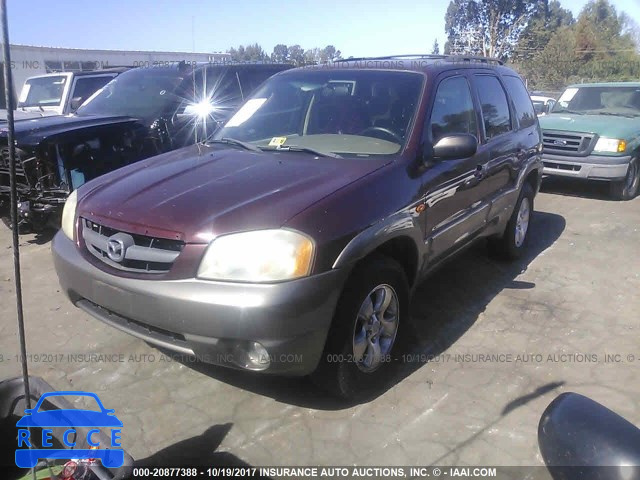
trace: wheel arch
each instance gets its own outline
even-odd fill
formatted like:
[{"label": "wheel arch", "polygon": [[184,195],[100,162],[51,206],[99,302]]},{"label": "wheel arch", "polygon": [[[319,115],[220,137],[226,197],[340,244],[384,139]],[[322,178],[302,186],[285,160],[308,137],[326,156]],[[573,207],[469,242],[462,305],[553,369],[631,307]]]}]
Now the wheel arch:
[{"label": "wheel arch", "polygon": [[421,246],[422,238],[421,231],[410,216],[401,220],[397,219],[393,221],[384,221],[377,225],[369,228],[354,237],[341,252],[334,263],[333,268],[339,268],[348,266],[352,267],[374,255],[381,254],[398,262],[405,272],[409,285],[413,286],[417,280],[420,269]]}]

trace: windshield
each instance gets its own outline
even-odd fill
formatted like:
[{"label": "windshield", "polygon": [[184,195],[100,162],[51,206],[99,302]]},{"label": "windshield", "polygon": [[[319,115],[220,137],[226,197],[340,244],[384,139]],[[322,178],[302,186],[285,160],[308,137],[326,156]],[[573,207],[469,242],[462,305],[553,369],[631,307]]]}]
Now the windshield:
[{"label": "windshield", "polygon": [[175,69],[136,68],[123,73],[92,95],[77,111],[77,115],[104,115],[127,116],[146,118],[156,117],[167,111],[174,110],[181,101],[182,94],[178,88],[189,72],[182,73]]},{"label": "windshield", "polygon": [[53,76],[34,78],[28,79],[25,83],[18,102],[18,107],[35,107],[56,106],[60,105],[67,81],[67,76],[62,75],[58,76]]},{"label": "windshield", "polygon": [[604,86],[602,87],[571,87],[567,88],[559,99],[552,111],[554,113],[568,113],[614,115],[627,116],[640,116],[640,87]]},{"label": "windshield", "polygon": [[418,103],[424,77],[420,73],[362,70],[328,70],[322,71],[309,69],[271,77],[215,135],[214,139],[230,138],[250,143],[263,149],[307,148],[326,154],[352,155],[363,156],[398,153],[404,145]]}]

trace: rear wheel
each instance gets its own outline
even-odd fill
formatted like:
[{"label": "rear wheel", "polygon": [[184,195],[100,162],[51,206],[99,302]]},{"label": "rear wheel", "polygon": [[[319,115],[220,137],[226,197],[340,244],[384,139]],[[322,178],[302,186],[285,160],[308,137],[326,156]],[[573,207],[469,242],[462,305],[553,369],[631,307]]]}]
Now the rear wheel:
[{"label": "rear wheel", "polygon": [[632,199],[636,197],[640,188],[640,167],[638,158],[634,157],[631,161],[628,168],[626,177],[622,181],[611,182],[610,187],[610,194],[614,199],[623,201]]},{"label": "rear wheel", "polygon": [[322,358],[318,369],[312,374],[312,378],[317,384],[331,393],[343,399],[356,400],[364,399],[380,388],[384,387],[390,379],[390,365],[395,349],[399,345],[407,318],[409,295],[409,287],[404,271],[397,262],[384,256],[377,255],[357,266],[347,283],[338,304]]},{"label": "rear wheel", "polygon": [[518,200],[511,217],[508,222],[502,237],[489,239],[489,249],[491,254],[498,257],[509,260],[517,259],[521,256],[527,245],[529,236],[529,228],[532,214],[534,210],[534,190],[527,181],[523,186]]}]

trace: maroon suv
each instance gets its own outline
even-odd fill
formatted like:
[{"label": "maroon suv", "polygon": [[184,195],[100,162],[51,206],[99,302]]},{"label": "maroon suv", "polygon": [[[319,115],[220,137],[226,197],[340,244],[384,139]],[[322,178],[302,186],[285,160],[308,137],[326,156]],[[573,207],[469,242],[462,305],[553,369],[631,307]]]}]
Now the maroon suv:
[{"label": "maroon suv", "polygon": [[268,373],[303,375],[315,372],[315,377],[342,396],[357,396],[376,379],[394,357],[393,343],[408,321],[409,296],[418,282],[439,263],[480,238],[488,238],[492,251],[514,258],[526,247],[528,226],[541,177],[541,136],[536,114],[522,81],[514,71],[488,59],[422,56],[356,60],[290,70],[274,76],[255,92],[210,141],[151,158],[110,173],[81,186],[66,202],[62,230],[53,241],[55,263],[62,287],[74,304],[104,322],[156,345],[213,363]]}]

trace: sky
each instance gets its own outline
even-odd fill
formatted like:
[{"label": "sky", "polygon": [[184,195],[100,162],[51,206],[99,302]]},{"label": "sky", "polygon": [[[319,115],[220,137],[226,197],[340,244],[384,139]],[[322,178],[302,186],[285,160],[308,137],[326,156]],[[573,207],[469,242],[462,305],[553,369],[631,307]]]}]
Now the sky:
[{"label": "sky", "polygon": [[[449,1],[382,0],[302,0],[171,0],[7,0],[8,8],[10,43],[31,45],[98,49],[206,52],[226,51],[229,47],[258,42],[269,54],[276,44],[300,44],[304,49],[334,45],[345,56],[377,56],[399,54],[430,53],[435,39],[439,40],[441,52],[445,42],[444,17]],[[640,24],[640,0],[612,0],[619,12],[624,11]],[[587,2],[583,0],[561,0],[562,5],[577,14]]]}]

